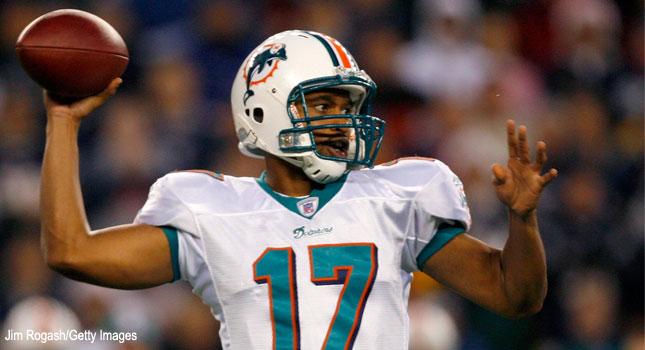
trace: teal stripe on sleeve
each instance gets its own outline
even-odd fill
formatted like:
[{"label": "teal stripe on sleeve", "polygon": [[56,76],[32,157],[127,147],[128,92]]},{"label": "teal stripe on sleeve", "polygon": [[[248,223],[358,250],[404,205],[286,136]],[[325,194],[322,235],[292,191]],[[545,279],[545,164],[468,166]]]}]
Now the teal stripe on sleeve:
[{"label": "teal stripe on sleeve", "polygon": [[464,228],[461,226],[448,226],[446,227],[440,227],[436,234],[426,246],[422,250],[417,257],[417,265],[419,270],[423,270],[423,268],[428,259],[442,248],[451,240],[455,237],[465,232]]},{"label": "teal stripe on sleeve", "polygon": [[168,226],[163,226],[165,227],[161,227],[169,243],[170,250],[171,256],[171,262],[173,273],[173,278],[172,282],[179,280],[181,278],[180,273],[178,251],[178,233],[176,229]]}]

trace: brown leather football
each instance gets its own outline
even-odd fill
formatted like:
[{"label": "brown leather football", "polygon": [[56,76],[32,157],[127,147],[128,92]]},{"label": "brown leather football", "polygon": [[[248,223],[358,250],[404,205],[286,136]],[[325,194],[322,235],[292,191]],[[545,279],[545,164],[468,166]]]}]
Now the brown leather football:
[{"label": "brown leather football", "polygon": [[22,66],[32,79],[45,89],[59,96],[77,98],[97,94],[106,88],[111,80],[122,75],[129,61],[129,55],[125,43],[117,31],[107,22],[93,14],[75,9],[63,9],[50,12],[36,19],[27,26],[18,37],[15,49]]}]

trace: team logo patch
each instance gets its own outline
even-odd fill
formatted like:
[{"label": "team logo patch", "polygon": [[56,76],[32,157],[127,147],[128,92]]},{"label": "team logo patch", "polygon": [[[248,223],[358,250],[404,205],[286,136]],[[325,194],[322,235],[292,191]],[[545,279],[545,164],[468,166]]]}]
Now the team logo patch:
[{"label": "team logo patch", "polygon": [[247,100],[255,94],[251,89],[252,86],[265,82],[271,77],[278,68],[280,61],[285,61],[287,58],[285,45],[280,43],[271,44],[265,45],[249,58],[244,69],[244,78],[246,82],[247,89],[244,95],[243,101],[246,105]]},{"label": "team logo patch", "polygon": [[454,185],[457,189],[460,199],[461,204],[464,208],[468,206],[467,200],[463,184],[461,180],[457,177],[455,176],[453,179],[453,183]]},{"label": "team logo patch", "polygon": [[300,201],[297,203],[297,207],[301,215],[305,216],[306,217],[311,217],[317,211],[319,202],[319,198],[317,197],[310,197]]},{"label": "team logo patch", "polygon": [[293,238],[296,239],[311,237],[330,234],[333,232],[333,226],[327,227],[323,227],[315,228],[311,229],[304,226],[301,226],[293,230]]}]

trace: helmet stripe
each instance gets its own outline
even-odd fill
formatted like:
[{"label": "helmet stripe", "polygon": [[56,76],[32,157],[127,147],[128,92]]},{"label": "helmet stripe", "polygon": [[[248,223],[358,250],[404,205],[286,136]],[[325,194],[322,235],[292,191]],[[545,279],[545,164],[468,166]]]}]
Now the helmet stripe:
[{"label": "helmet stripe", "polygon": [[347,68],[352,68],[350,61],[346,52],[343,46],[335,39],[328,36],[325,36],[335,49],[342,62],[344,67]]},{"label": "helmet stripe", "polygon": [[334,66],[340,66],[340,64],[336,55],[329,42],[326,40],[321,36],[316,33],[312,32],[306,32],[319,40],[328,52]]}]

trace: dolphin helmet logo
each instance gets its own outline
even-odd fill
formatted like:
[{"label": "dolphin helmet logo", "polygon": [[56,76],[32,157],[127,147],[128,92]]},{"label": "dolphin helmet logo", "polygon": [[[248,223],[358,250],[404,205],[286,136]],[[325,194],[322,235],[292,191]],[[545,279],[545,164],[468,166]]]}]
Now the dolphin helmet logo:
[{"label": "dolphin helmet logo", "polygon": [[255,94],[251,89],[252,86],[265,82],[269,79],[278,68],[279,62],[287,59],[285,45],[282,43],[275,43],[263,46],[257,53],[250,57],[244,70],[244,77],[246,80],[246,85],[247,89],[242,100],[246,106],[247,100]]}]

